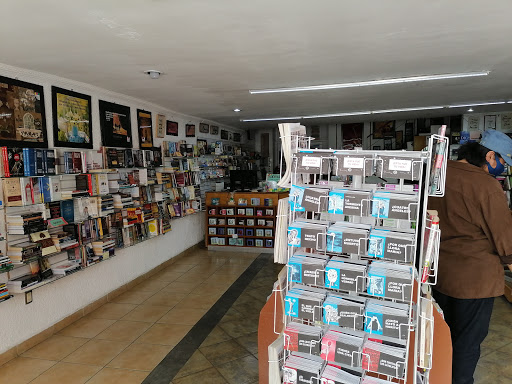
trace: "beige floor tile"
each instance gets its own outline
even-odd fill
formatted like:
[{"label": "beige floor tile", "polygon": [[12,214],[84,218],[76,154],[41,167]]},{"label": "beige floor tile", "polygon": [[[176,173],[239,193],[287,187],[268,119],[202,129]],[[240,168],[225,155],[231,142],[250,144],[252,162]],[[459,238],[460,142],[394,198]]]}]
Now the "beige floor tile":
[{"label": "beige floor tile", "polygon": [[215,366],[249,355],[250,353],[243,347],[234,340],[230,340],[220,343],[211,345],[204,347],[200,347],[200,352]]},{"label": "beige floor tile", "polygon": [[0,368],[0,383],[13,384],[24,384],[28,383],[56,364],[56,362],[47,360],[21,357],[17,357],[4,365]]},{"label": "beige floor tile", "polygon": [[149,298],[154,295],[154,292],[140,291],[134,288],[116,297],[113,301],[114,303],[131,304],[141,304]]},{"label": "beige floor tile", "polygon": [[227,341],[232,339],[231,337],[218,326],[216,326],[205,339],[201,345],[200,347],[204,347],[216,344]]},{"label": "beige floor tile", "polygon": [[89,314],[88,317],[97,318],[109,319],[113,320],[117,320],[124,316],[138,306],[135,304],[120,304],[111,302],[106,304],[94,311]]},{"label": "beige floor tile", "polygon": [[154,344],[174,346],[179,343],[184,336],[189,332],[192,327],[191,325],[183,325],[171,324],[157,323],[150,328],[134,342],[137,344],[139,343],[146,344]]},{"label": "beige floor tile", "polygon": [[169,307],[165,306],[161,306],[145,305],[145,304],[139,306],[135,309],[122,318],[122,320],[135,321],[141,321],[154,323],[167,313],[169,311]]},{"label": "beige floor tile", "polygon": [[162,292],[175,293],[189,293],[195,289],[196,285],[194,284],[185,283],[181,282],[172,282],[167,285],[162,291]]},{"label": "beige floor tile", "polygon": [[180,324],[185,325],[195,325],[204,315],[208,311],[205,309],[197,309],[193,308],[181,309],[175,309],[171,309],[171,310],[158,320],[158,323]]},{"label": "beige floor tile", "polygon": [[207,283],[203,283],[195,288],[191,293],[196,294],[223,294],[230,287],[226,284],[227,285],[222,285]]},{"label": "beige floor tile", "polygon": [[121,368],[138,370],[149,371],[153,370],[171,350],[172,346],[147,344],[132,344],[122,352],[113,360],[108,365],[108,367],[115,368]]},{"label": "beige floor tile", "polygon": [[79,364],[74,364],[61,362],[58,363],[31,382],[33,384],[54,384],[58,383],[75,384],[80,384],[85,383],[102,368],[98,366]]},{"label": "beige floor tile", "polygon": [[96,339],[92,339],[87,343],[68,356],[63,361],[65,362],[83,364],[103,366],[110,362],[111,360],[125,349],[130,343],[126,341],[116,341]]},{"label": "beige floor tile", "polygon": [[226,380],[231,384],[249,384],[253,383],[258,380],[258,361],[253,355],[234,360],[222,365],[216,366],[217,369]]},{"label": "beige floor tile", "polygon": [[217,384],[226,384],[227,382],[219,372],[215,368],[211,368],[203,371],[180,378],[173,379],[172,384],[196,384],[200,383]]},{"label": "beige floor tile", "polygon": [[123,341],[132,342],[142,335],[151,325],[151,323],[119,320],[111,326],[99,334],[95,339],[100,339],[118,341]]},{"label": "beige floor tile", "polygon": [[230,286],[234,283],[233,282],[237,280],[238,276],[228,275],[213,275],[204,281],[206,282],[204,283],[210,283],[215,285]]},{"label": "beige floor tile", "polygon": [[193,285],[196,287],[204,282],[204,279],[200,278],[192,278],[187,274],[184,275],[175,280],[176,282],[192,284]]},{"label": "beige floor tile", "polygon": [[84,317],[60,331],[58,334],[64,336],[79,337],[88,338],[92,338],[96,336],[115,322],[115,320],[103,319],[99,319],[87,317]]},{"label": "beige floor tile", "polygon": [[196,350],[190,358],[186,363],[180,370],[176,375],[174,380],[178,378],[186,376],[208,369],[213,367],[212,365],[204,356],[200,351]]},{"label": "beige floor tile", "polygon": [[86,384],[138,384],[142,383],[149,373],[146,371],[138,371],[125,369],[111,368],[103,368],[92,378]]},{"label": "beige floor tile", "polygon": [[160,306],[164,306],[169,307],[169,309],[173,307],[183,299],[187,295],[183,293],[173,293],[161,291],[155,294],[150,298],[146,300],[144,304],[149,305]]},{"label": "beige floor tile", "polygon": [[161,290],[166,287],[169,283],[164,281],[159,280],[155,280],[151,277],[134,287],[133,289],[142,291],[155,292],[155,293]]},{"label": "beige floor tile", "polygon": [[24,357],[37,358],[42,359],[59,361],[86,343],[90,339],[84,338],[69,337],[65,336],[55,335],[28,350],[21,355]]},{"label": "beige floor tile", "polygon": [[189,271],[196,265],[194,264],[174,263],[165,269],[171,272],[178,273],[184,273]]},{"label": "beige floor tile", "polygon": [[177,280],[183,276],[183,273],[179,272],[169,271],[162,271],[157,273],[149,279],[156,281],[170,283]]},{"label": "beige floor tile", "polygon": [[175,308],[180,309],[196,308],[197,309],[208,309],[212,307],[218,300],[221,294],[211,295],[199,295],[192,293],[184,298],[179,304],[177,304]]}]

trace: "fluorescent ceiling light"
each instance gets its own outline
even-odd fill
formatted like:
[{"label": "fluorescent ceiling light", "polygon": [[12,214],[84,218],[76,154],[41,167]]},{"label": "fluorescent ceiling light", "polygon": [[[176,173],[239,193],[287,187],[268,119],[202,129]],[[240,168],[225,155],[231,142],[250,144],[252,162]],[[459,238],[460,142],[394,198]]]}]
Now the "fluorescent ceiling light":
[{"label": "fluorescent ceiling light", "polygon": [[449,108],[470,107],[472,106],[476,106],[495,105],[504,104],[507,102],[503,101],[498,101],[500,102],[490,102],[480,103],[464,104],[450,105]]},{"label": "fluorescent ceiling light", "polygon": [[347,83],[329,84],[299,87],[279,88],[272,89],[250,90],[250,94],[282,93],[289,92],[324,90],[371,86],[395,84],[428,81],[441,80],[472,77],[487,76],[491,71],[482,71],[480,72],[471,72],[447,74],[430,75],[414,76],[410,77],[394,78]]},{"label": "fluorescent ceiling light", "polygon": [[240,121],[245,122],[250,122],[267,121],[271,121],[290,120],[299,120],[303,118],[299,116],[295,116],[297,117],[283,117],[269,118],[251,119],[243,119]]},{"label": "fluorescent ceiling light", "polygon": [[426,106],[428,107],[424,107],[406,108],[398,109],[380,110],[372,111],[372,114],[380,114],[387,113],[402,112],[415,111],[428,110],[441,109],[445,107],[441,106]]},{"label": "fluorescent ceiling light", "polygon": [[321,118],[334,117],[353,116],[364,115],[368,115],[372,113],[371,111],[359,111],[361,112],[343,113],[326,114],[320,115],[310,115],[302,117],[305,119]]}]

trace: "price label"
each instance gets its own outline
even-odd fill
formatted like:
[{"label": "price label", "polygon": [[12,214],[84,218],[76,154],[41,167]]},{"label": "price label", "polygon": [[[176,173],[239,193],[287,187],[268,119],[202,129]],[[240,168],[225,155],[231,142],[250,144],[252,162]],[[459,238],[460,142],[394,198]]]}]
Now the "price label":
[{"label": "price label", "polygon": [[392,171],[411,172],[412,162],[411,160],[395,159],[390,159],[389,162],[389,170]]}]

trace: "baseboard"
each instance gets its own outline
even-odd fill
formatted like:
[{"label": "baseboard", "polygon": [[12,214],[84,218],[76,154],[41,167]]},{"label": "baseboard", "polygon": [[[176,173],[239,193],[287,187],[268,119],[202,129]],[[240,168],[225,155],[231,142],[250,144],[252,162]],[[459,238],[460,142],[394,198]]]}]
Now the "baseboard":
[{"label": "baseboard", "polygon": [[58,332],[76,321],[92,312],[145,280],[176,262],[194,251],[205,248],[203,240],[145,273],[139,276],[133,280],[114,290],[61,320],[45,330],[35,335],[7,351],[0,354],[0,366],[19,356],[31,348],[49,338]]}]

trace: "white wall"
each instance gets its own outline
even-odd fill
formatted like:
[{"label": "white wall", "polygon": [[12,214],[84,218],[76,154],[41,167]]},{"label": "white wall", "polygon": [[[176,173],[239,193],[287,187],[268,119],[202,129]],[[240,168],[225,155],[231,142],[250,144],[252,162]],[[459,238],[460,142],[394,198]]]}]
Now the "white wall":
[{"label": "white wall", "polygon": [[[204,239],[204,215],[201,213],[172,221],[172,231],[166,235],[157,237],[129,248],[116,250],[116,257],[51,284],[44,286],[33,291],[33,302],[25,306],[24,295],[17,295],[13,298],[0,304],[0,316],[2,323],[0,330],[0,353],[4,352],[39,333],[73,313],[150,270]],[[87,94],[92,96],[93,148],[99,148],[101,144],[101,136],[98,109],[98,99],[124,104],[132,107],[132,131],[134,147],[138,148],[136,108],[150,110],[155,118],[157,113],[165,114],[167,119],[179,122],[180,137],[166,136],[165,140],[185,139],[185,124],[189,122],[196,124],[196,136],[198,136],[200,118],[183,115],[146,102],[88,85],[40,73],[23,70],[0,64],[0,75],[38,84],[44,86],[49,147],[53,147],[51,95],[51,86],[53,85]],[[245,132],[208,121],[204,121],[232,131],[240,131],[245,138]],[[157,146],[165,139],[157,139],[154,133],[154,139]],[[186,138],[189,143],[196,143],[196,138]],[[201,138],[209,138],[212,136],[200,135]]]}]

